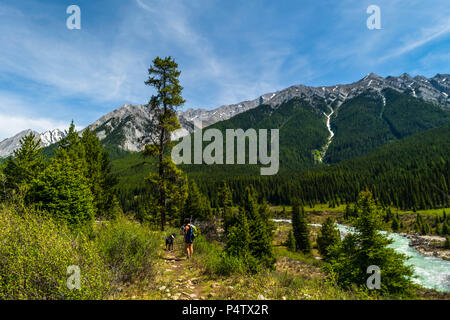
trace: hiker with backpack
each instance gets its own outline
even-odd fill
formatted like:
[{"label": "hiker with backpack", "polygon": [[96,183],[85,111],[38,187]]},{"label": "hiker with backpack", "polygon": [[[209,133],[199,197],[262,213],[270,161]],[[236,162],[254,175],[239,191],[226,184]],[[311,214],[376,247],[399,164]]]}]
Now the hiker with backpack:
[{"label": "hiker with backpack", "polygon": [[192,223],[191,225],[191,220],[187,218],[186,220],[185,218],[184,232],[185,244],[187,255],[187,260],[188,258],[189,260],[193,253],[193,243],[197,234],[197,229]]}]

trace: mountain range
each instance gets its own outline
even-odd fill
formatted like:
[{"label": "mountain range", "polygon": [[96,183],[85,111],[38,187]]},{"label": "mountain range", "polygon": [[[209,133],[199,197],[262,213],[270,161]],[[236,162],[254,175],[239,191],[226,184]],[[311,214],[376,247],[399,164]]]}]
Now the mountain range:
[{"label": "mountain range", "polygon": [[[211,110],[199,109],[188,109],[177,113],[182,128],[173,133],[172,139],[177,139],[193,131],[193,121],[202,121],[202,127],[213,125],[233,118],[256,108],[261,109],[261,113],[267,112],[271,113],[278,108],[292,100],[300,101],[304,104],[309,104],[297,120],[305,124],[305,119],[314,114],[314,120],[323,123],[321,132],[317,137],[320,141],[312,145],[317,149],[316,159],[321,162],[323,158],[334,161],[340,160],[339,156],[334,159],[336,148],[342,148],[347,143],[342,134],[333,137],[335,133],[332,128],[342,131],[342,120],[361,111],[355,103],[349,105],[350,100],[363,99],[359,102],[371,104],[369,100],[381,102],[382,109],[392,101],[386,102],[386,91],[391,98],[397,92],[413,98],[415,112],[422,114],[424,110],[433,110],[432,115],[437,110],[432,106],[438,106],[439,110],[450,111],[450,74],[438,74],[431,78],[420,76],[411,77],[408,73],[397,77],[389,76],[384,78],[372,73],[354,83],[329,86],[314,87],[301,85],[295,85],[279,91],[264,94],[253,100],[222,106]],[[147,108],[143,105],[133,105],[127,104],[103,116],[87,127],[95,131],[105,145],[112,145],[126,151],[141,151],[145,145],[144,138],[148,133],[149,123],[152,116]],[[33,130],[24,130],[13,137],[3,140],[0,144],[0,157],[5,157],[11,154],[19,145],[20,139]],[[378,110],[380,123],[374,122],[371,114],[366,120],[369,125],[376,125],[391,127],[384,132],[386,141],[397,138],[403,133],[396,132],[395,126]],[[57,129],[40,134],[33,132],[41,141],[41,145],[45,147],[58,141],[65,136],[63,131]],[[313,112],[303,119],[308,108]],[[422,104],[416,101],[426,101],[426,107],[422,108]],[[402,111],[411,113],[407,106]],[[333,142],[327,141],[331,135]],[[296,117],[291,115],[290,121]],[[401,120],[401,114],[396,117]],[[428,126],[422,123],[425,129]],[[435,122],[431,127],[437,126]]]},{"label": "mountain range", "polygon": [[20,140],[27,135],[34,133],[36,140],[40,140],[40,144],[43,148],[51,145],[59,141],[66,136],[65,132],[58,129],[50,130],[43,133],[39,133],[30,129],[28,129],[20,132],[14,136],[6,139],[0,142],[0,158],[6,157],[12,154],[16,149],[20,147]]}]

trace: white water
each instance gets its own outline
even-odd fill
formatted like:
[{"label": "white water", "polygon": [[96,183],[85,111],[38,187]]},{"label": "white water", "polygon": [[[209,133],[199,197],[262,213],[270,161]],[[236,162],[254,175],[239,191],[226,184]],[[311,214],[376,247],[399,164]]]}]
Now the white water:
[{"label": "white water", "polygon": [[381,91],[377,92],[379,93],[382,99],[382,110],[381,110],[379,118],[382,119],[382,116],[386,106],[386,99],[384,95],[383,95]]},{"label": "white water", "polygon": [[328,130],[330,134],[329,135],[328,140],[326,144],[323,148],[322,154],[321,154],[320,158],[320,162],[322,162],[323,158],[324,158],[328,148],[334,136],[334,132],[331,130],[331,126],[330,122],[331,120],[331,116],[334,114],[335,110],[333,110],[329,105],[330,113],[327,115],[325,112],[324,114],[327,119],[326,125]]},{"label": "white water", "polygon": [[[413,247],[409,246],[409,239],[398,234],[381,231],[382,233],[387,235],[393,242],[389,247],[393,248],[396,252],[401,253],[409,257],[406,264],[412,266],[417,277],[414,281],[425,288],[434,289],[438,291],[450,292],[450,261],[447,261],[440,258],[424,256],[417,251]],[[354,232],[354,228],[348,226],[337,224],[338,228],[343,235]],[[291,219],[274,219],[275,222],[286,222],[291,223]],[[311,224],[311,226],[319,227],[322,225],[316,224]]]}]

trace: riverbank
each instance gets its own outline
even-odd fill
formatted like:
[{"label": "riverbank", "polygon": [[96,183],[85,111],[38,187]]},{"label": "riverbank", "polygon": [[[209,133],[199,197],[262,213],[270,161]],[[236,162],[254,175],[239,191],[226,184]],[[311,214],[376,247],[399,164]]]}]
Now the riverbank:
[{"label": "riverbank", "polygon": [[[423,288],[434,289],[438,292],[446,293],[446,295],[450,295],[450,266],[448,261],[439,257],[432,257],[423,254],[410,245],[411,240],[406,236],[395,233],[387,233],[392,240],[391,248],[400,253],[405,254],[408,258],[408,264],[412,265],[417,277],[414,281],[422,286]],[[276,239],[286,239],[288,233],[291,228],[289,219],[274,219],[278,226],[276,235]],[[421,243],[424,251],[429,251],[428,245],[432,245],[436,239],[430,236],[425,240],[416,235],[416,243]],[[314,223],[309,225],[311,226],[311,236],[313,243],[316,239],[320,224]],[[346,234],[352,232],[353,228],[342,224],[337,225],[342,234]],[[317,254],[316,249],[313,249],[313,255]],[[423,289],[428,292],[426,295],[430,294],[427,289]],[[448,250],[443,250],[443,252],[448,252]]]},{"label": "riverbank", "polygon": [[413,234],[403,233],[398,234],[405,237],[410,240],[409,245],[425,256],[431,256],[439,258],[450,261],[450,250],[444,248],[445,241],[445,237],[440,236],[420,235],[415,233]]},{"label": "riverbank", "polygon": [[[413,231],[410,232],[397,232],[398,235],[408,238],[410,241],[409,245],[423,255],[429,257],[435,257],[450,261],[450,249],[444,249],[445,237],[437,235],[421,235]],[[309,222],[312,224],[321,224],[328,216],[332,216],[336,222],[345,225],[346,222],[343,218],[343,207],[342,205],[335,208],[326,208],[326,205],[322,204],[313,209],[308,207],[305,208],[308,214]],[[399,212],[401,221],[411,229],[415,219],[416,214],[408,211],[396,211]],[[270,207],[274,213],[276,219],[291,219],[291,207],[286,207],[287,210],[283,213],[279,206]],[[440,210],[428,210],[421,213],[431,222],[433,218],[440,215]],[[312,232],[315,233],[314,227]],[[389,232],[393,232],[390,229]]]}]

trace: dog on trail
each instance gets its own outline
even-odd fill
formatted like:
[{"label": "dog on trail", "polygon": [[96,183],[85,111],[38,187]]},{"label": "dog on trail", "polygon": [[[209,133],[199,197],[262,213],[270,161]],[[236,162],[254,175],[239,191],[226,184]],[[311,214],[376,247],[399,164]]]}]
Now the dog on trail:
[{"label": "dog on trail", "polygon": [[166,250],[174,251],[173,250],[174,244],[174,240],[176,235],[174,234],[169,235],[166,239]]}]

